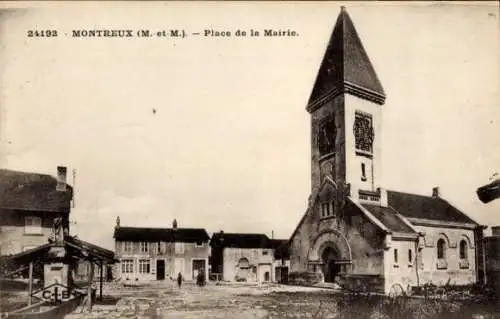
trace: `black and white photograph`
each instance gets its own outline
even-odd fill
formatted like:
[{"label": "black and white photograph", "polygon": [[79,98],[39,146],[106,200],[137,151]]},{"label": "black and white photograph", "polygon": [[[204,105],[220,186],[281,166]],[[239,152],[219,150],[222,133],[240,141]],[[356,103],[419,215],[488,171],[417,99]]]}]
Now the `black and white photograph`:
[{"label": "black and white photograph", "polygon": [[99,318],[276,319],[285,318],[436,319],[455,318],[500,319],[500,7],[497,1],[110,1],[0,2],[0,318],[46,318],[89,319]]}]

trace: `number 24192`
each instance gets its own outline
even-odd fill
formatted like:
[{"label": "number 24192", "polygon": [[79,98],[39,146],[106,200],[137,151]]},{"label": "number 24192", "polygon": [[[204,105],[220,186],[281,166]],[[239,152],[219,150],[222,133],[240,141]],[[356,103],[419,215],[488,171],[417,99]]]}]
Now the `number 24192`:
[{"label": "number 24192", "polygon": [[58,34],[57,30],[28,30],[27,32],[27,36],[30,37],[57,37],[58,35]]}]

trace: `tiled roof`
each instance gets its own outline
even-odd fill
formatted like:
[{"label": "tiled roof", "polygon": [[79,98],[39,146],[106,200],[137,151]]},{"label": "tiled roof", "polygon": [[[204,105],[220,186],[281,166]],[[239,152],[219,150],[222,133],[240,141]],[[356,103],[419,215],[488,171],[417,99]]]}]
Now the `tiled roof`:
[{"label": "tiled roof", "polygon": [[416,218],[450,222],[467,223],[477,224],[476,222],[462,212],[440,197],[435,197],[412,194],[394,191],[387,191],[388,205],[407,218]]},{"label": "tiled roof", "polygon": [[56,191],[57,179],[51,175],[26,172],[22,172],[4,169],[0,169],[0,208],[9,209],[40,211],[69,212],[72,198],[72,188],[68,185],[66,191]]},{"label": "tiled roof", "polygon": [[206,230],[202,228],[178,228],[174,230],[173,228],[151,228],[129,227],[115,227],[114,238],[119,241],[142,241],[155,242],[159,241],[195,243],[196,242],[206,242],[210,239]]},{"label": "tiled roof", "polygon": [[353,23],[346,10],[342,8],[335,25],[327,46],[308,104],[313,103],[331,92],[341,93],[347,90],[362,90],[366,94],[375,96],[377,103],[382,104],[385,100],[385,93],[383,88],[373,67],[355,28]]},{"label": "tiled roof", "polygon": [[361,205],[368,210],[372,214],[381,222],[391,231],[396,232],[411,233],[415,232],[403,221],[397,215],[396,211],[390,207],[383,207],[375,205],[365,204]]},{"label": "tiled roof", "polygon": [[218,245],[223,247],[240,248],[273,248],[273,244],[271,240],[264,234],[255,234],[233,233],[227,233],[217,233],[213,234],[211,241],[211,245]]}]

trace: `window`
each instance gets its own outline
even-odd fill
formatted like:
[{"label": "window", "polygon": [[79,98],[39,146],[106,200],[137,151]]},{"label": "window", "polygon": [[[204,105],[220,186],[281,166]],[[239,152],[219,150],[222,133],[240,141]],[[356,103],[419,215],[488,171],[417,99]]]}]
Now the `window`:
[{"label": "window", "polygon": [[140,259],[139,262],[139,273],[150,273],[150,260],[148,259]]},{"label": "window", "polygon": [[394,263],[396,263],[397,265],[398,261],[398,249],[394,249]]},{"label": "window", "polygon": [[148,251],[148,243],[146,242],[140,242],[140,252],[147,253]]},{"label": "window", "polygon": [[122,273],[133,273],[133,260],[131,259],[124,259],[122,260],[121,261],[121,265]]},{"label": "window", "polygon": [[124,242],[123,245],[123,252],[127,253],[131,253],[132,251],[132,246],[133,248],[132,242]]},{"label": "window", "polygon": [[25,216],[25,233],[28,234],[42,234],[42,230],[41,219],[40,217],[31,216],[27,216],[26,218]]},{"label": "window", "polygon": [[409,264],[412,264],[413,262],[412,250],[410,248],[408,251],[408,260]]},{"label": "window", "polygon": [[262,253],[262,255],[268,255],[269,252],[267,250],[263,250]]},{"label": "window", "polygon": [[361,163],[361,179],[362,181],[366,181],[367,180],[366,173],[366,168],[365,163]]},{"label": "window", "polygon": [[160,254],[162,253],[162,247],[161,242],[158,242],[157,245],[157,253]]},{"label": "window", "polygon": [[465,240],[461,240],[460,242],[459,249],[459,253],[460,259],[467,259],[467,242]]},{"label": "window", "polygon": [[357,111],[355,115],[354,128],[355,142],[355,146],[356,150],[364,151],[365,152],[372,153],[372,149],[374,137],[374,132],[372,124],[372,117],[370,114],[359,112]]},{"label": "window", "polygon": [[462,269],[467,269],[469,268],[468,257],[468,246],[466,240],[461,240],[459,246],[459,258],[460,256],[459,264],[459,268]]},{"label": "window", "polygon": [[321,206],[321,217],[326,217],[333,216],[333,203],[322,203]]},{"label": "window", "polygon": [[196,246],[200,246],[199,247],[203,246],[203,242],[201,241],[197,241],[196,244]]},{"label": "window", "polygon": [[437,242],[437,258],[440,259],[445,259],[445,243],[444,239],[440,238]]},{"label": "window", "polygon": [[245,268],[250,268],[249,260],[247,258],[243,257],[244,258],[240,258],[238,262],[238,267],[240,268],[247,269]]},{"label": "window", "polygon": [[332,116],[327,119],[320,124],[318,135],[318,145],[320,156],[322,156],[333,153],[335,149],[336,129],[334,117]]},{"label": "window", "polygon": [[184,247],[183,243],[179,242],[176,242],[175,245],[175,252],[178,253],[183,253],[184,251]]}]

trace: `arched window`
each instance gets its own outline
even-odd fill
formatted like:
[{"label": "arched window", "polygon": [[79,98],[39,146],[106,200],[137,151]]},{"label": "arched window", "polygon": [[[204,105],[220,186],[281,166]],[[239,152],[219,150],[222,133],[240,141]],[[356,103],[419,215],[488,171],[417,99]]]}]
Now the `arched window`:
[{"label": "arched window", "polygon": [[468,247],[467,246],[467,242],[465,240],[461,240],[460,242],[459,249],[459,253],[460,259],[467,259],[467,251]]},{"label": "arched window", "polygon": [[437,241],[437,258],[440,259],[445,259],[446,255],[445,250],[445,240],[441,238]]},{"label": "arched window", "polygon": [[238,267],[242,269],[246,269],[250,267],[249,262],[247,258],[241,258],[238,262]]}]

